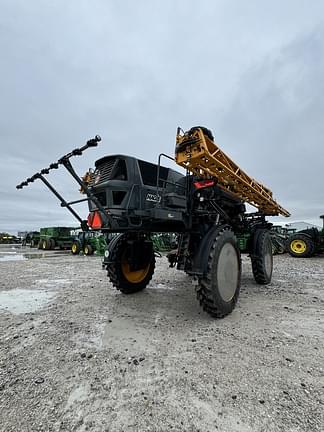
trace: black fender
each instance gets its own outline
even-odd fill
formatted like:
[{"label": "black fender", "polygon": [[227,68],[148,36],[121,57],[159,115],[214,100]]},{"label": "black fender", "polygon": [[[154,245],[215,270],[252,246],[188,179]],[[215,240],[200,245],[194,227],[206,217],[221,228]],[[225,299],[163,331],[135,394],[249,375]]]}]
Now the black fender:
[{"label": "black fender", "polygon": [[320,234],[317,228],[309,228],[308,229],[302,230],[294,233],[294,235],[300,234],[305,236],[309,238],[315,242],[317,245],[320,241]]},{"label": "black fender", "polygon": [[110,258],[111,252],[115,246],[116,244],[125,233],[121,233],[116,236],[113,237],[113,238],[106,247],[105,250],[104,254],[103,263],[102,262],[103,267],[110,263]]},{"label": "black fender", "polygon": [[215,240],[221,231],[231,226],[223,224],[225,225],[220,225],[211,227],[204,236],[200,242],[199,246],[194,256],[192,269],[189,273],[201,277],[205,276],[207,272],[208,260],[211,248]]}]

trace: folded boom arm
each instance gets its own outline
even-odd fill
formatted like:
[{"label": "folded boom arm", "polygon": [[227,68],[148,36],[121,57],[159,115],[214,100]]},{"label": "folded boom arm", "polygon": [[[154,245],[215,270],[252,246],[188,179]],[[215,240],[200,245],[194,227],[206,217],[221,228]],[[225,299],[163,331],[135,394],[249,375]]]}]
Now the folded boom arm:
[{"label": "folded boom arm", "polygon": [[[61,206],[67,208],[70,212],[80,223],[83,230],[88,230],[87,222],[80,217],[72,207],[72,205],[78,203],[86,201],[92,201],[101,212],[104,219],[109,217],[102,206],[100,202],[92,192],[84,181],[82,181],[75,171],[69,159],[74,156],[80,156],[87,149],[91,147],[96,147],[101,140],[100,136],[96,135],[95,137],[87,141],[87,142],[83,147],[74,149],[69,153],[61,157],[58,161],[51,164],[46,168],[43,169],[16,186],[17,189],[21,189],[36,181],[34,180],[40,179],[57,198],[61,202]],[[49,174],[51,170],[58,169],[60,165],[63,165],[81,187],[86,194],[87,198],[71,202],[67,202],[59,193],[48,181],[45,177],[45,175]]]},{"label": "folded boom arm", "polygon": [[178,130],[176,139],[175,160],[178,164],[199,177],[212,178],[217,178],[219,186],[245,202],[247,202],[256,207],[262,213],[269,216],[282,215],[287,217],[291,214],[282,207],[273,199],[272,192],[267,188],[249,176],[222,151],[214,142],[211,133],[206,133],[204,128],[196,127],[185,133],[180,133],[180,127]]}]

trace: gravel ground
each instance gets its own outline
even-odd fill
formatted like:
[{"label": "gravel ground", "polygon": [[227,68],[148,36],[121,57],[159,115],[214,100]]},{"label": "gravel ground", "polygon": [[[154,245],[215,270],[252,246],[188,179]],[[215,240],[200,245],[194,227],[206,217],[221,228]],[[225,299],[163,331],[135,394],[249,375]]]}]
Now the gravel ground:
[{"label": "gravel ground", "polygon": [[274,431],[297,432],[324,431],[324,346],[323,341],[324,319],[324,258],[296,259],[283,255],[274,257],[275,268],[272,283],[268,286],[258,286],[254,282],[248,257],[243,257],[242,289],[237,307],[231,315],[221,320],[212,319],[200,309],[189,277],[183,273],[169,268],[165,258],[159,259],[153,280],[145,291],[131,296],[124,296],[113,288],[101,267],[101,258],[35,251],[36,259],[25,259],[19,250],[1,248],[0,256],[0,431],[142,431],[220,431],[227,432]]}]

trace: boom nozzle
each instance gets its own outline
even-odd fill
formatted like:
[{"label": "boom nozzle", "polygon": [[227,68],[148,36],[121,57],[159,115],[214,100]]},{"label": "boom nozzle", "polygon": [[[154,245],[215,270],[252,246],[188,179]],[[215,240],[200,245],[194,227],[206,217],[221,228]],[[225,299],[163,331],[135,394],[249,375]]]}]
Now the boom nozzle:
[{"label": "boom nozzle", "polygon": [[101,137],[98,135],[97,134],[94,138],[87,141],[87,146],[90,147],[96,147],[101,140]]}]

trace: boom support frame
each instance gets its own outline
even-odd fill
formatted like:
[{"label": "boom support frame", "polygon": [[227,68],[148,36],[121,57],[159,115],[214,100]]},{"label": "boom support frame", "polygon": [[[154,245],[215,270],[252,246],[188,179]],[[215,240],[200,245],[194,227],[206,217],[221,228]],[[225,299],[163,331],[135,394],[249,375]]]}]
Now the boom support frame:
[{"label": "boom support frame", "polygon": [[217,178],[218,182],[218,186],[233,194],[235,196],[259,209],[264,214],[270,216],[282,215],[287,217],[291,214],[282,207],[273,199],[272,192],[266,187],[249,176],[223,152],[211,138],[204,133],[202,127],[191,128],[187,133],[181,133],[181,129],[178,128],[176,139],[175,160],[177,164],[183,167],[199,177],[206,178]]}]

